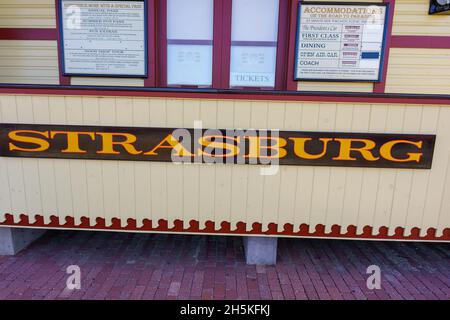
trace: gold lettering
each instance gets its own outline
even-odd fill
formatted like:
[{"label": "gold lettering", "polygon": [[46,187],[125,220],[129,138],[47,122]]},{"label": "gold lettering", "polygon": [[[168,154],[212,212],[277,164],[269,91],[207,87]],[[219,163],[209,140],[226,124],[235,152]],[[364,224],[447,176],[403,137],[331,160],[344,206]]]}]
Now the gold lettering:
[{"label": "gold lettering", "polygon": [[[249,136],[245,138],[249,141],[249,154],[243,157],[248,158],[267,158],[271,159],[274,158],[282,158],[286,156],[287,152],[284,147],[287,145],[287,141],[283,138],[277,137],[259,137]],[[276,155],[266,156],[261,155],[261,149],[274,150],[278,153]],[[264,140],[268,141],[271,140],[275,140],[276,142],[275,144],[267,146],[262,146],[261,143]]]},{"label": "gold lettering", "polygon": [[[354,161],[358,159],[351,157],[351,151],[358,152],[362,155],[365,160],[370,161],[376,161],[380,159],[379,157],[374,157],[371,150],[375,148],[376,144],[374,141],[367,139],[354,139],[336,138],[335,140],[340,142],[340,151],[339,156],[333,158],[333,160],[347,160]],[[352,142],[360,142],[364,144],[364,146],[358,148],[352,147]]]},{"label": "gold lettering", "polygon": [[67,139],[67,148],[61,151],[63,153],[87,153],[87,151],[83,150],[80,149],[79,142],[79,136],[81,135],[85,135],[89,136],[92,140],[95,140],[95,133],[93,132],[79,132],[57,131],[51,131],[50,134],[50,138],[53,139],[56,135],[61,134],[66,135]]},{"label": "gold lettering", "polygon": [[326,154],[328,143],[333,140],[330,138],[321,138],[318,140],[322,141],[323,147],[323,149],[321,153],[317,154],[314,155],[306,152],[305,149],[305,145],[307,141],[311,141],[313,139],[311,138],[290,138],[288,139],[294,141],[294,153],[299,157],[305,159],[311,159],[311,160],[323,158],[322,157]]},{"label": "gold lettering", "polygon": [[37,147],[31,148],[25,148],[19,147],[12,143],[9,143],[9,151],[15,151],[38,152],[48,150],[50,146],[49,142],[41,138],[21,135],[21,134],[25,134],[29,133],[39,135],[49,139],[49,132],[47,131],[42,132],[38,131],[30,130],[17,130],[9,132],[8,137],[15,142],[19,142],[38,145]]},{"label": "gold lettering", "polygon": [[149,151],[143,154],[146,155],[158,155],[157,150],[160,149],[173,149],[177,152],[176,156],[180,157],[193,156],[181,143],[172,136],[172,134],[170,134],[164,138],[156,147]]},{"label": "gold lettering", "polygon": [[[137,139],[135,135],[126,133],[116,133],[99,132],[95,133],[102,137],[102,150],[97,152],[99,154],[120,154],[120,152],[115,150],[113,146],[119,145],[123,147],[129,154],[134,155],[141,154],[142,152],[135,149],[133,143],[135,143]],[[126,139],[123,141],[114,141],[114,137],[122,137]]]},{"label": "gold lettering", "polygon": [[408,144],[413,145],[420,149],[422,148],[423,142],[421,141],[416,142],[405,140],[394,140],[386,143],[381,146],[380,151],[380,155],[387,160],[389,160],[395,162],[406,162],[413,161],[420,162],[423,153],[407,153],[408,157],[403,159],[395,158],[392,154],[392,150],[395,145],[400,144]]}]

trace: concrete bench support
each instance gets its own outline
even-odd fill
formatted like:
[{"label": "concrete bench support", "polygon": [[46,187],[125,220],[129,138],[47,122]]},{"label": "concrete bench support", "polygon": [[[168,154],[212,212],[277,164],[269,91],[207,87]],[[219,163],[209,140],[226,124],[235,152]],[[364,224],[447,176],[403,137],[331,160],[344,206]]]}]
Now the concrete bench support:
[{"label": "concrete bench support", "polygon": [[33,242],[44,234],[46,230],[38,229],[8,228],[10,227],[0,227],[0,255],[14,255],[27,247]]},{"label": "concrete bench support", "polygon": [[277,257],[277,237],[243,237],[244,244],[246,263],[249,265],[275,265]]}]

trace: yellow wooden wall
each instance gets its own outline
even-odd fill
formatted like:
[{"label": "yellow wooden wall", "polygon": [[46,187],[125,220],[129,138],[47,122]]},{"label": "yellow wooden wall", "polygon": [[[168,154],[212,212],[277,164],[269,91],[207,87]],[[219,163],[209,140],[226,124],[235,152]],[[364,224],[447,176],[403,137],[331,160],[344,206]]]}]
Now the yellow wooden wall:
[{"label": "yellow wooden wall", "polygon": [[0,40],[0,83],[42,84],[59,84],[58,58],[57,41],[34,41]]},{"label": "yellow wooden wall", "polygon": [[396,0],[394,16],[393,35],[415,35],[438,36],[450,36],[450,15],[429,15],[428,13],[430,0]]},{"label": "yellow wooden wall", "polygon": [[206,220],[238,222],[262,222],[264,230],[270,222],[278,223],[281,228],[285,223],[317,225],[325,223],[328,231],[333,224],[358,226],[359,233],[366,224],[374,227],[389,226],[391,235],[398,226],[408,229],[419,227],[423,233],[430,227],[438,229],[438,237],[450,224],[450,116],[450,106],[290,102],[201,100],[181,99],[61,96],[0,95],[0,123],[40,123],[81,125],[175,127],[193,127],[196,120],[202,120],[204,128],[271,128],[289,130],[427,134],[438,134],[432,170],[329,167],[281,166],[278,175],[264,176],[259,174],[260,166],[240,165],[176,165],[171,163],[48,159],[0,158],[0,220],[9,212],[18,220],[21,213],[44,215],[48,221],[50,215],[57,214],[62,220],[65,215],[74,216],[78,222],[81,216],[103,217],[110,222],[112,217],[119,217],[125,225],[127,218],[136,218],[139,226],[143,219],[168,219],[170,226],[175,219],[183,219],[186,225],[193,218],[203,224]]},{"label": "yellow wooden wall", "polygon": [[328,82],[306,81],[298,81],[297,88],[298,91],[319,91],[342,92],[373,92],[373,83],[361,82]]},{"label": "yellow wooden wall", "polygon": [[[0,40],[0,83],[41,84],[59,84],[58,60],[57,45],[57,41],[22,41]],[[55,0],[0,0],[0,28],[56,28],[56,19]]]},{"label": "yellow wooden wall", "polygon": [[0,0],[0,28],[56,28],[56,21],[55,0]]},{"label": "yellow wooden wall", "polygon": [[439,94],[450,94],[450,49],[428,49],[392,48],[390,52],[390,56],[388,74],[386,84],[386,92],[393,93],[416,93]]},{"label": "yellow wooden wall", "polygon": [[70,82],[71,80],[71,85],[99,86],[127,86],[144,87],[144,79],[140,78],[121,78],[99,77],[71,77]]},{"label": "yellow wooden wall", "polygon": [[[450,49],[426,49],[404,48],[391,48],[389,60],[389,64],[386,85],[386,92],[393,93],[440,94],[450,94]],[[450,15],[428,15],[429,1],[419,0],[397,0],[395,5],[393,29],[391,33],[395,36],[441,36],[450,37]]]}]

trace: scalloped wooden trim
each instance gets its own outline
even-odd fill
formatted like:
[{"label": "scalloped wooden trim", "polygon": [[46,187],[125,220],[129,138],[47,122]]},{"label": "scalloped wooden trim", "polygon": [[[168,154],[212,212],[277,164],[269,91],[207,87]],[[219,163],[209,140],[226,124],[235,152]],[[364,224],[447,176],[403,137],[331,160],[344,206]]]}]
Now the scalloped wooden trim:
[{"label": "scalloped wooden trim", "polygon": [[228,222],[224,221],[218,224],[208,219],[202,227],[199,221],[195,220],[189,220],[189,226],[185,228],[182,220],[177,219],[173,221],[173,227],[169,227],[169,221],[162,219],[155,221],[144,219],[141,227],[138,227],[135,219],[127,219],[127,226],[122,226],[120,218],[112,218],[111,225],[107,226],[104,218],[98,217],[91,225],[91,220],[87,217],[81,217],[81,223],[76,224],[74,218],[70,216],[64,217],[65,223],[60,224],[60,217],[52,215],[49,223],[45,223],[43,215],[34,215],[34,222],[30,222],[29,216],[24,214],[20,214],[20,220],[16,223],[12,214],[6,214],[4,222],[0,222],[0,226],[47,228],[93,230],[127,231],[193,233],[236,235],[260,235],[302,237],[336,238],[357,239],[371,239],[429,241],[450,241],[450,228],[444,229],[442,235],[436,235],[436,228],[428,228],[425,236],[421,236],[420,228],[414,227],[406,234],[404,227],[396,227],[393,235],[389,235],[389,227],[383,226],[376,230],[370,226],[364,226],[362,234],[357,234],[357,227],[353,225],[343,227],[335,224],[331,228],[331,232],[326,232],[324,224],[318,224],[312,228],[307,224],[302,224],[296,227],[289,223],[284,225],[282,231],[278,231],[278,225],[274,223],[269,223],[267,229],[263,229],[262,223],[257,222],[251,223],[251,230],[247,231],[247,224],[244,222],[238,222],[233,226]]}]

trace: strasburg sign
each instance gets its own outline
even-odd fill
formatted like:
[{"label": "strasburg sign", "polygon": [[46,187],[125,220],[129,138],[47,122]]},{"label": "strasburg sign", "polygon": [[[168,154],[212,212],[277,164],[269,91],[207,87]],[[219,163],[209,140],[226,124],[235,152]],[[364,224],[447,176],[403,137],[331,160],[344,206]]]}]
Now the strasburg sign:
[{"label": "strasburg sign", "polygon": [[431,169],[436,135],[355,133],[260,130],[228,130],[206,129],[81,126],[21,124],[0,124],[0,156],[7,157],[53,158],[72,159],[150,161],[241,164],[269,164],[311,166],[330,166]]}]

